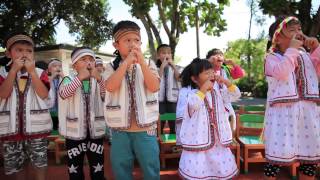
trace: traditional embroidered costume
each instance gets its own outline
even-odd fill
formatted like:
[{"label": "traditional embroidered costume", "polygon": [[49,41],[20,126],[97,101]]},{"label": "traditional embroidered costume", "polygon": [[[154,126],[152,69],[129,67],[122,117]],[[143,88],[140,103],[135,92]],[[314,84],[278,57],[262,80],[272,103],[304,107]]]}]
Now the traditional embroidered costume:
[{"label": "traditional embroidered costume", "polygon": [[180,138],[183,149],[179,164],[179,172],[182,177],[188,179],[229,179],[236,175],[238,172],[234,157],[231,151],[227,146],[232,142],[232,132],[228,120],[228,113],[225,108],[225,104],[235,100],[239,98],[241,94],[238,88],[234,86],[232,92],[225,88],[221,89],[216,81],[213,86],[214,87],[213,91],[205,93],[205,97],[200,97],[198,90],[194,89],[188,93],[187,102],[187,107],[185,111],[180,133]]},{"label": "traditional embroidered costume", "polygon": [[320,162],[320,117],[316,102],[319,101],[318,76],[320,73],[320,46],[311,55],[302,49],[298,50],[289,47],[284,54],[276,51],[269,54],[265,60],[265,73],[268,83],[268,89],[267,106],[265,116],[265,129],[264,134],[266,150],[266,157],[268,161],[278,164],[288,164],[297,161],[313,163]]}]

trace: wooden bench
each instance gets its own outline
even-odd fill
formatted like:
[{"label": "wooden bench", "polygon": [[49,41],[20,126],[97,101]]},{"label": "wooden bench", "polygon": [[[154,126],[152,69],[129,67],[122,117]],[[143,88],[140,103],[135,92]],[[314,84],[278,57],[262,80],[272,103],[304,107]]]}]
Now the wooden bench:
[{"label": "wooden bench", "polygon": [[65,140],[64,138],[60,136],[59,138],[55,139],[55,158],[56,164],[60,164],[61,162],[61,157],[65,156],[67,153],[66,154]]},{"label": "wooden bench", "polygon": [[257,163],[266,162],[264,152],[265,154],[265,147],[262,140],[261,141],[260,136],[262,132],[264,120],[264,116],[263,113],[250,113],[246,114],[238,114],[236,115],[237,123],[236,134],[236,138],[240,145],[242,151],[241,154],[241,159],[243,160],[244,166],[244,172],[248,174],[248,167],[249,163]]},{"label": "wooden bench", "polygon": [[[181,153],[181,149],[180,147],[176,145],[176,134],[170,134],[169,130],[161,126],[161,122],[175,121],[176,120],[176,116],[175,113],[166,113],[159,116],[158,127],[158,136],[160,152],[160,158],[161,166],[162,168],[166,168],[166,159],[176,158],[180,158]],[[163,130],[163,134],[162,132]]]}]

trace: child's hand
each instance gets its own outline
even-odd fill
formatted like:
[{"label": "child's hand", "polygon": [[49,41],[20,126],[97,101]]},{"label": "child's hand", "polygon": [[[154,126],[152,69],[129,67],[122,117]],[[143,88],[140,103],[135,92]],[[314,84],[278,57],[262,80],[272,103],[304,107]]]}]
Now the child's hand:
[{"label": "child's hand", "polygon": [[164,59],[161,64],[160,68],[163,69],[170,63],[165,59]]},{"label": "child's hand", "polygon": [[90,76],[94,78],[98,81],[101,81],[101,76],[97,69],[98,68],[92,67],[90,71]]},{"label": "child's hand", "polygon": [[133,51],[134,50],[131,50],[128,55],[126,59],[124,60],[127,64],[127,68],[129,68],[132,64],[136,63],[137,59]]},{"label": "child's hand", "polygon": [[225,84],[228,88],[231,84],[232,85],[230,81],[227,79],[226,79],[219,75],[215,75],[215,80],[216,80],[218,84]]},{"label": "child's hand", "polygon": [[292,48],[296,48],[297,49],[303,46],[303,42],[304,44],[303,40],[301,40],[298,38],[302,35],[300,34],[295,34],[291,40],[289,47]]},{"label": "child's hand", "polygon": [[136,63],[140,64],[140,66],[143,62],[144,64],[144,57],[140,48],[141,47],[136,47],[132,49],[132,50],[136,57]]},{"label": "child's hand", "polygon": [[32,59],[26,58],[24,58],[25,62],[24,60],[24,66],[27,72],[30,73],[34,72],[35,70],[35,63]]},{"label": "child's hand", "polygon": [[204,82],[200,88],[200,91],[204,93],[204,95],[207,91],[211,91],[213,87],[211,80],[208,80]]},{"label": "child's hand", "polygon": [[227,59],[223,62],[227,65],[235,66],[236,65],[231,59]]},{"label": "child's hand", "polygon": [[25,62],[24,57],[21,57],[21,58],[14,60],[13,59],[12,69],[11,67],[12,71],[14,71],[16,73],[21,70],[21,69],[24,65],[24,60]]},{"label": "child's hand", "polygon": [[170,57],[166,59],[168,60],[167,61],[170,66],[174,66],[174,63],[171,57]]},{"label": "child's hand", "polygon": [[306,35],[306,38],[304,42],[304,45],[312,51],[310,52],[314,51],[318,46],[319,48],[319,42],[316,38],[312,37],[307,37]]},{"label": "child's hand", "polygon": [[90,73],[88,69],[86,68],[81,68],[78,73],[78,75],[77,75],[80,81],[87,79],[90,77]]}]

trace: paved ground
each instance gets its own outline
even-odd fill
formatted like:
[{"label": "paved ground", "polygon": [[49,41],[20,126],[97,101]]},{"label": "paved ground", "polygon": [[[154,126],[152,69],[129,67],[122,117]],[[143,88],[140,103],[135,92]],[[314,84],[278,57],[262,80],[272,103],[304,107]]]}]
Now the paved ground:
[{"label": "paved ground", "polygon": [[246,98],[241,98],[241,99],[234,103],[232,104],[239,105],[262,105],[260,106],[265,105],[266,101],[266,99],[261,98],[245,97]]}]

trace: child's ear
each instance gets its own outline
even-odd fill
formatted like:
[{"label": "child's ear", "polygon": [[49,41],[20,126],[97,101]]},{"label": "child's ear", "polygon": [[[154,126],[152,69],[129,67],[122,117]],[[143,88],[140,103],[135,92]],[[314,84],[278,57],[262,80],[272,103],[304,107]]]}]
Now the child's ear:
[{"label": "child's ear", "polygon": [[9,58],[11,58],[10,52],[7,50],[5,52],[5,56]]},{"label": "child's ear", "polygon": [[191,80],[195,83],[197,84],[197,81],[195,77],[193,76],[191,76]]},{"label": "child's ear", "polygon": [[114,48],[118,50],[119,45],[118,42],[113,42],[113,44]]}]

